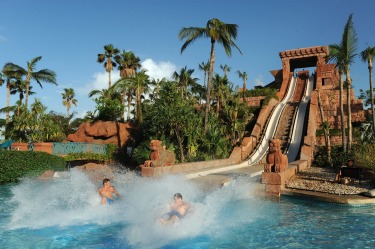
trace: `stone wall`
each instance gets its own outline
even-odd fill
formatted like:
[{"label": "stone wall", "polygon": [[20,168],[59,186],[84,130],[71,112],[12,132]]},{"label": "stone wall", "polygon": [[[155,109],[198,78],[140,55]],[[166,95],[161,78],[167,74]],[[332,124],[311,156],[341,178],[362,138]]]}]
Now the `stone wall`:
[{"label": "stone wall", "polygon": [[[341,129],[341,117],[340,106],[339,101],[340,91],[336,89],[322,89],[320,94],[324,112],[324,116],[325,120],[329,122],[331,128]],[[363,105],[363,100],[357,99],[354,95],[354,90],[350,91],[352,118],[352,122],[365,122],[368,111],[364,110]],[[347,101],[346,92],[345,90],[343,95],[344,111],[346,118],[347,116]],[[320,115],[318,112],[316,119],[318,129],[320,129],[322,122]]]},{"label": "stone wall", "polygon": [[[247,106],[261,106],[261,101],[265,99],[265,96],[258,96],[254,97],[246,97],[245,100]],[[241,100],[242,102],[242,99]]]}]

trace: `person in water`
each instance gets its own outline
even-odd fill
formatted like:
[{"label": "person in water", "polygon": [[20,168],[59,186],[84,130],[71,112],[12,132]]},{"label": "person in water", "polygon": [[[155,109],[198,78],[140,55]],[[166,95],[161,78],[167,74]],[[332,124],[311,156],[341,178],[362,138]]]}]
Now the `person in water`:
[{"label": "person in water", "polygon": [[103,181],[103,187],[99,188],[98,191],[102,198],[101,203],[102,204],[106,204],[106,203],[110,204],[114,203],[115,197],[120,198],[120,195],[112,185],[111,187],[111,183],[109,179],[107,178],[106,177]]},{"label": "person in water", "polygon": [[184,202],[183,199],[182,195],[180,193],[176,193],[173,198],[174,198],[174,202],[172,203],[171,204],[171,210],[163,216],[160,220],[163,224],[168,224],[173,223],[185,217],[186,213],[189,211],[190,207],[190,205]]}]

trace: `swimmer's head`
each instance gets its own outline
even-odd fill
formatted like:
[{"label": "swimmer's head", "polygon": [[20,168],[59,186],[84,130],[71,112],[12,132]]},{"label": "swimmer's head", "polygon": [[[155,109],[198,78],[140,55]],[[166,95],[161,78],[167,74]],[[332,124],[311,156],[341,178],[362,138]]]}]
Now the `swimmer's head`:
[{"label": "swimmer's head", "polygon": [[174,196],[174,199],[182,199],[183,198],[181,194],[180,193],[176,193]]},{"label": "swimmer's head", "polygon": [[103,184],[104,186],[106,182],[110,182],[110,179],[106,178],[104,179],[103,180]]}]

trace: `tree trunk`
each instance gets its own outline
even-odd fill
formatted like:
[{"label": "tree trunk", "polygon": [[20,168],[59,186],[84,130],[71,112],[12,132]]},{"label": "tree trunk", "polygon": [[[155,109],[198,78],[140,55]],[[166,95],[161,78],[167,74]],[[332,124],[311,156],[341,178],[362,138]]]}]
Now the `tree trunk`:
[{"label": "tree trunk", "polygon": [[7,107],[6,114],[6,124],[8,124],[9,120],[9,108],[8,110],[10,103],[10,81],[11,80],[7,79],[7,85],[6,83],[7,91],[7,99],[6,103],[7,101],[6,106]]},{"label": "tree trunk", "polygon": [[349,68],[346,73],[347,81],[347,100],[348,118],[348,138],[347,151],[350,152],[351,152],[352,146],[352,127],[351,110],[351,100],[350,96],[351,86],[351,81]]},{"label": "tree trunk", "polygon": [[369,66],[368,64],[369,74],[370,91],[371,104],[372,116],[372,122],[373,132],[375,135],[375,121],[374,104],[374,97],[373,90],[372,73],[372,62],[373,61],[369,60]]},{"label": "tree trunk", "polygon": [[214,50],[215,41],[213,40],[211,40],[211,44],[210,61],[210,67],[208,75],[207,89],[206,94],[206,105],[205,114],[204,127],[206,134],[208,131],[208,119],[210,108],[210,93],[212,81],[214,70],[214,65],[215,55]]},{"label": "tree trunk", "polygon": [[125,89],[122,91],[121,100],[122,111],[121,116],[121,121],[124,122],[125,120],[125,101],[126,93],[126,89]]},{"label": "tree trunk", "polygon": [[343,152],[346,152],[347,148],[346,147],[346,139],[345,122],[345,116],[343,104],[343,89],[342,74],[341,70],[339,70],[340,90],[340,97],[339,101],[340,107],[341,125],[342,141],[342,146]]},{"label": "tree trunk", "polygon": [[108,71],[109,78],[108,85],[108,90],[111,86],[111,71]]},{"label": "tree trunk", "polygon": [[25,105],[27,111],[28,105],[29,89],[29,86],[31,77],[30,72],[28,72],[27,77],[25,83],[26,87],[25,98]]},{"label": "tree trunk", "polygon": [[178,144],[179,144],[180,155],[180,159],[182,163],[183,162],[185,161],[183,149],[183,142],[178,130],[175,127],[175,130],[174,128],[175,132]]},{"label": "tree trunk", "polygon": [[140,89],[138,86],[137,91],[137,116],[140,123],[144,122],[143,121],[143,117],[141,107],[141,96]]},{"label": "tree trunk", "polygon": [[323,106],[322,106],[320,94],[320,89],[318,89],[318,102],[321,116],[322,122],[322,127],[324,132],[325,142],[327,150],[327,162],[328,162],[330,166],[332,166],[331,151],[330,139],[329,132],[329,128],[327,124],[327,128],[325,124],[326,122],[324,118]]},{"label": "tree trunk", "polygon": [[245,100],[246,84],[246,77],[244,77],[243,88],[243,99],[244,103],[246,103]]},{"label": "tree trunk", "polygon": [[131,93],[129,93],[128,97],[128,101],[127,116],[127,120],[130,120],[130,110],[132,99]]}]

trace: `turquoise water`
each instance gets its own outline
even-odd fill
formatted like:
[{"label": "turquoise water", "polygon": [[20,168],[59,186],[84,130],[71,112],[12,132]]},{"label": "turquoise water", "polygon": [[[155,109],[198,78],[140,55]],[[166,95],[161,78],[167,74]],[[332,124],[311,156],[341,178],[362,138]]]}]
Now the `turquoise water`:
[{"label": "turquoise water", "polygon": [[[156,179],[141,178],[129,173],[116,175],[112,180],[113,184],[124,197],[113,205],[99,205],[100,199],[96,191],[101,184],[100,180],[89,179],[85,174],[73,170],[69,178],[44,181],[26,179],[20,183],[0,186],[0,248],[131,248],[347,248],[375,248],[375,206],[350,206],[329,204],[288,197],[272,198],[258,195],[253,183],[248,178],[239,178],[228,186],[209,193],[201,191],[199,187],[179,176]],[[176,224],[165,226],[158,222],[158,218],[167,211],[167,206],[175,192],[182,192],[185,201],[191,204],[192,210],[185,218]]]}]

